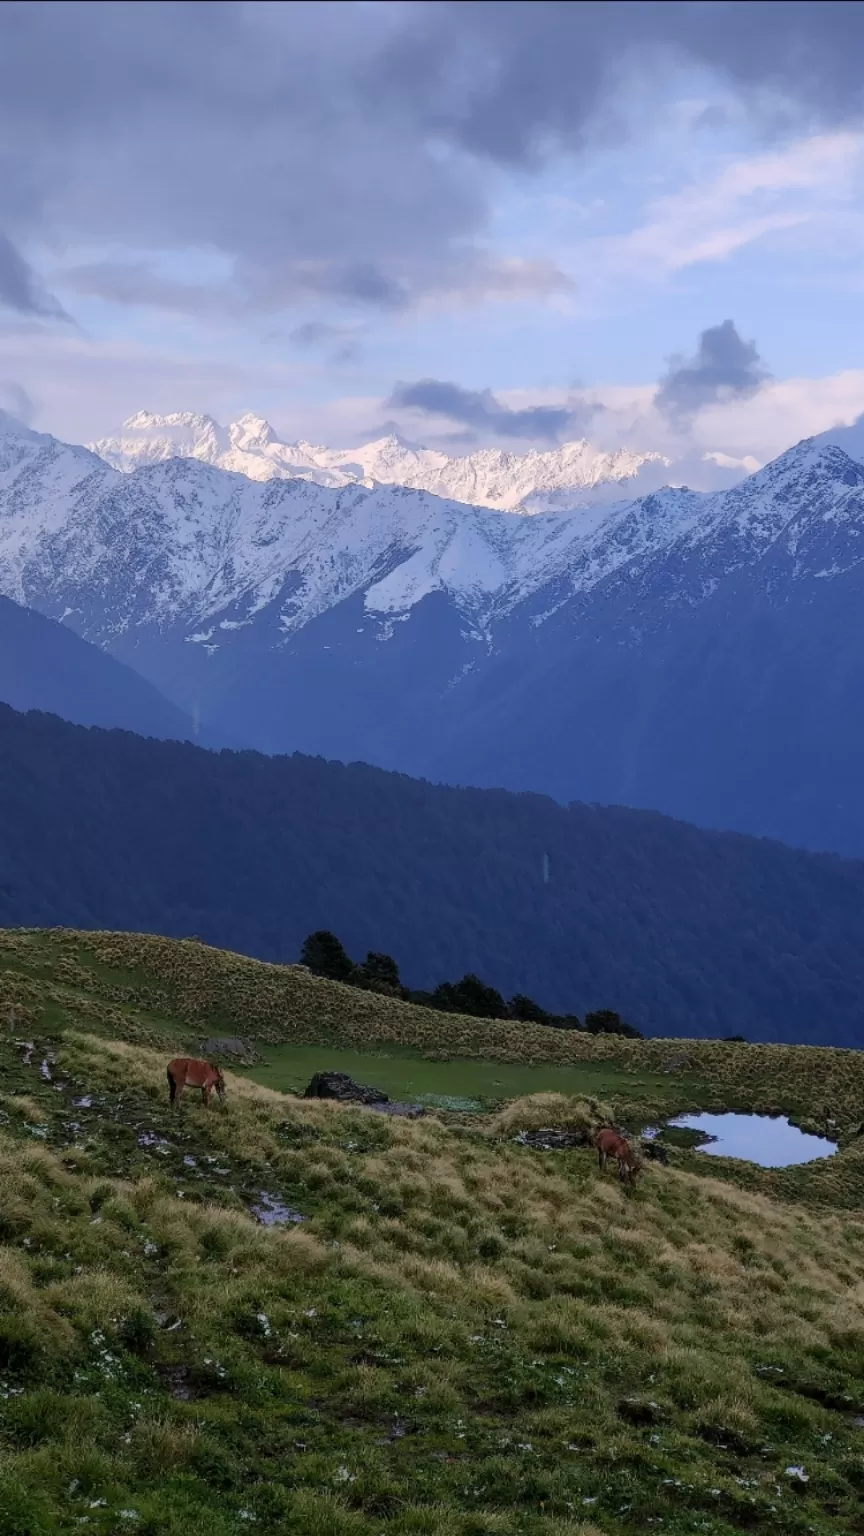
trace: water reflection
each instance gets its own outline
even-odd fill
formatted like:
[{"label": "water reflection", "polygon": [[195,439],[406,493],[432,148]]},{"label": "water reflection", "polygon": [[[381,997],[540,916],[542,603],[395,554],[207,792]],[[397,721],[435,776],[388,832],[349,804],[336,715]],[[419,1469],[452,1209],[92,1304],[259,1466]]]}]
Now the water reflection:
[{"label": "water reflection", "polygon": [[302,1214],[287,1205],[280,1197],[261,1191],[258,1204],[251,1206],[252,1212],[263,1225],[268,1226],[294,1224],[303,1222],[305,1218]]},{"label": "water reflection", "polygon": [[836,1144],[827,1139],[803,1132],[783,1117],[728,1113],[718,1114],[701,1113],[682,1116],[669,1125],[698,1131],[713,1139],[698,1147],[699,1152],[743,1159],[771,1168],[784,1167],[808,1162],[832,1155],[838,1150]]}]

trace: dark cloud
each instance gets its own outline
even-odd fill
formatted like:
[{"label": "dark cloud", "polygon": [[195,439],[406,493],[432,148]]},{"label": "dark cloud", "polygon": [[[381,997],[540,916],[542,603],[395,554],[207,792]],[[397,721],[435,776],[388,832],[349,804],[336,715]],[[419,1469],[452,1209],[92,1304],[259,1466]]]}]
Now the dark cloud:
[{"label": "dark cloud", "polygon": [[578,433],[594,413],[597,407],[571,405],[564,407],[537,406],[514,410],[500,402],[490,390],[470,391],[450,382],[426,379],[410,383],[397,383],[388,404],[393,408],[409,409],[442,416],[493,437],[551,441],[559,441],[565,433]]},{"label": "dark cloud", "polygon": [[747,398],[755,394],[772,377],[763,365],[755,344],[742,340],[732,320],[725,320],[719,325],[708,328],[701,333],[695,355],[692,359],[672,358],[668,372],[661,382],[654,403],[670,420],[684,422],[708,405],[725,400]]},{"label": "dark cloud", "polygon": [[44,291],[36,275],[6,235],[0,233],[0,305],[19,314],[54,319],[67,319],[63,309],[53,297]]},{"label": "dark cloud", "polygon": [[473,151],[504,163],[527,164],[558,148],[578,146],[595,127],[621,132],[615,93],[633,77],[657,84],[656,109],[667,71],[681,61],[695,61],[723,77],[763,116],[839,122],[864,111],[864,79],[859,63],[864,42],[864,6],[844,0],[796,0],[780,5],[773,0],[696,3],[686,0],[533,0],[494,4],[486,0],[438,0],[435,4],[406,7],[406,25],[392,37],[375,73],[375,87],[423,117],[431,129]]},{"label": "dark cloud", "polygon": [[[119,301],[203,311],[218,305],[274,309],[315,295],[341,305],[401,311],[431,295],[546,294],[567,282],[560,273],[530,262],[507,272],[487,249],[489,181],[487,161],[530,167],[556,151],[578,149],[596,131],[620,133],[665,107],[669,71],[683,60],[709,66],[758,109],[779,106],[805,123],[842,121],[861,113],[864,5],[841,3],[689,3],[463,0],[369,6],[342,0],[265,4],[226,0],[41,0],[0,3],[0,200],[10,232],[65,248],[110,246],[135,252],[218,253],[229,273],[211,287],[173,270],[170,281],[143,263],[93,265],[71,281]],[[51,314],[51,301],[11,268],[3,248],[0,291],[34,313]]]}]

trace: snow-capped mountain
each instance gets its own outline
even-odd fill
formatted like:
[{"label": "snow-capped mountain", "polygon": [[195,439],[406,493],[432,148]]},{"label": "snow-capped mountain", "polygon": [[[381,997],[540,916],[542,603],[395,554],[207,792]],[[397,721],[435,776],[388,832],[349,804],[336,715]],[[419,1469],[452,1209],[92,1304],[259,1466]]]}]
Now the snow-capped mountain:
[{"label": "snow-capped mountain", "polygon": [[87,445],[115,469],[126,471],[178,457],[191,458],[259,481],[296,476],[331,488],[360,483],[370,489],[376,484],[401,485],[473,505],[530,513],[557,509],[597,495],[598,488],[615,488],[619,495],[627,494],[628,485],[648,467],[668,464],[659,453],[602,452],[583,440],[549,450],[519,454],[486,448],[461,457],[410,444],[393,433],[351,449],[333,449],[303,441],[288,443],[281,440],[268,422],[250,413],[223,428],[212,417],[184,412],[161,416],[142,411],[127,420],[117,434]]},{"label": "snow-capped mountain", "polygon": [[0,590],[20,602],[53,609],[91,639],[110,645],[121,635],[132,637],[141,626],[212,625],[213,635],[189,637],[215,649],[222,637],[248,626],[278,602],[278,632],[283,639],[350,596],[361,594],[370,614],[403,614],[434,590],[446,591],[466,616],[483,626],[498,601],[531,591],[604,516],[602,511],[530,519],[460,504],[405,487],[349,485],[338,490],[301,479],[257,481],[187,458],[174,458],[122,474],[89,451],[22,428],[8,419],[0,440]]},{"label": "snow-capped mountain", "polygon": [[120,473],[95,454],[29,431],[7,419],[0,432],[0,592],[63,621],[137,670],[216,735],[272,751],[301,750],[344,759],[358,758],[446,781],[542,790],[557,796],[651,807],[701,822],[864,855],[864,466],[832,443],[804,442],[729,491],[707,495],[671,488],[631,500],[530,517],[473,506],[402,486],[324,486],[299,478],[256,481],[186,457]]}]

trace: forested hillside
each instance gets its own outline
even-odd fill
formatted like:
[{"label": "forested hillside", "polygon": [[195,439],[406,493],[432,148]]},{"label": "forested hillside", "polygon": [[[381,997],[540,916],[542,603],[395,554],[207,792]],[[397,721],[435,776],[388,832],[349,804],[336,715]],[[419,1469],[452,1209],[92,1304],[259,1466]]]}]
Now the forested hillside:
[{"label": "forested hillside", "polygon": [[[0,700],[18,710],[46,710],[78,724],[115,727],[162,739],[192,740],[197,734],[193,720],[130,667],[78,636],[71,628],[0,595]],[[198,740],[205,746],[223,745],[228,738],[211,736],[205,727]]]},{"label": "forested hillside", "polygon": [[577,805],[565,809],[540,796],[439,787],[361,765],[223,752],[69,725],[53,716],[17,713],[3,706],[0,710],[0,924],[120,928],[187,935],[272,960],[297,959],[303,938],[318,927],[336,931],[354,955],[377,950],[399,956],[404,982],[419,989],[474,971],[509,997],[521,992],[562,1013],[613,1007],[635,1026],[656,1034],[745,1035],[750,1038],[860,1045],[864,1012],[864,864],[800,852],[745,836],[705,832],[652,813]]}]

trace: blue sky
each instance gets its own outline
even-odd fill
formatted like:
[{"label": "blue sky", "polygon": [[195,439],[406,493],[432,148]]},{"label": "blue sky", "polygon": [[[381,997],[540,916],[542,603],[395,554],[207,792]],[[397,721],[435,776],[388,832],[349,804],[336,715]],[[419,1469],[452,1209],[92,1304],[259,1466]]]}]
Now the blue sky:
[{"label": "blue sky", "polygon": [[[544,448],[590,418],[588,434],[604,446],[670,447],[699,461],[707,451],[762,462],[794,440],[864,412],[862,296],[864,124],[850,50],[864,39],[860,6],[455,4],[115,5],[109,2],[0,8],[0,123],[13,152],[0,160],[0,241],[0,402],[30,414],[33,425],[79,441],[105,434],[135,409],[204,411],[225,419],[247,408],[266,414],[284,434],[346,444],[392,420],[414,440]],[[756,364],[707,376],[699,337],[728,321]],[[656,390],[671,371],[702,369],[699,397],[672,420]],[[530,439],[510,411],[572,405],[572,424]],[[424,407],[423,380],[456,386],[452,416]],[[479,413],[466,393],[490,392],[506,412]]]}]

